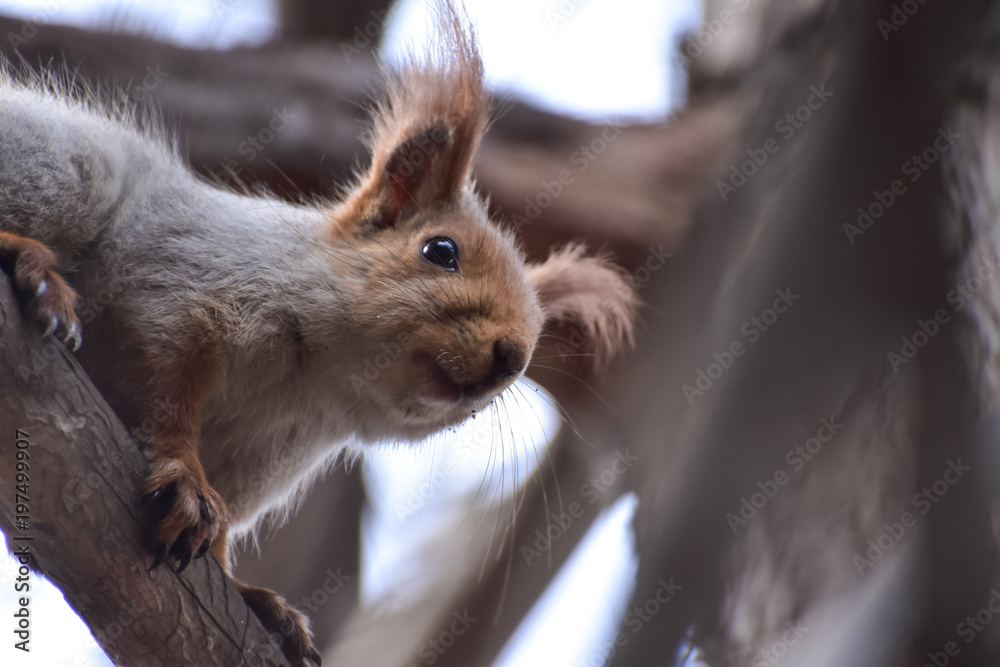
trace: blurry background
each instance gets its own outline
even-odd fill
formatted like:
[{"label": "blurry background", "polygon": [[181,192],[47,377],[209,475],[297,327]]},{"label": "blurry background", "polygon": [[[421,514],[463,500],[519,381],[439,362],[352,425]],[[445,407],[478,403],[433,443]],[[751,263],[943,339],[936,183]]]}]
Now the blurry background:
[{"label": "blurry background", "polygon": [[[372,55],[395,59],[427,40],[428,6],[419,0],[398,1],[387,15],[385,3],[329,3],[313,0],[246,0],[125,2],[114,0],[0,0],[6,38],[32,66],[54,62],[82,74],[82,80],[119,86],[139,103],[149,99],[163,110],[167,126],[177,130],[182,149],[205,174],[230,184],[263,182],[284,193],[321,191],[343,176],[356,154],[363,161],[359,124],[345,131],[343,112],[324,120],[298,89],[275,89],[265,76],[283,63],[295,71],[296,85],[330,86],[360,101],[376,82]],[[549,360],[559,386],[556,398],[529,380],[512,390],[492,413],[421,446],[379,451],[348,475],[341,468],[317,488],[296,519],[282,530],[266,530],[240,559],[239,574],[250,583],[271,585],[294,601],[330,572],[349,574],[353,584],[331,603],[324,600],[310,615],[320,638],[328,642],[350,608],[354,584],[364,604],[374,609],[404,605],[427,591],[423,573],[446,557],[434,552],[434,539],[458,526],[501,537],[510,518],[500,515],[499,500],[517,495],[564,421],[556,404],[584,393],[602,394],[569,353]],[[499,130],[524,141],[559,142],[570,147],[556,163],[568,168],[573,146],[565,137],[587,126],[572,124],[574,118],[602,129],[638,123],[666,123],[687,98],[687,81],[676,55],[681,34],[697,30],[701,9],[695,0],[520,0],[504,3],[470,0],[466,6],[478,28],[488,77],[499,101]],[[498,655],[495,665],[546,664],[554,667],[602,664],[633,584],[635,565],[630,523],[635,498],[628,493],[599,512],[566,565],[552,564],[545,552],[512,555],[558,573]],[[7,642],[0,645],[0,664],[47,666],[111,664],[55,588],[41,581],[32,594],[35,639],[28,661]],[[248,100],[252,109],[288,108],[294,116],[289,130],[248,160],[245,141],[254,123],[230,113]],[[181,50],[233,50],[234,59],[202,77],[227,77],[227,66],[239,72],[217,91],[199,81],[189,56]],[[498,213],[530,215],[530,202],[544,179],[529,184],[509,183],[511,207]],[[0,610],[13,608],[13,561],[0,558]],[[84,32],[51,33],[62,25],[116,33],[118,42],[93,46]],[[596,244],[620,251],[631,243],[598,227],[587,231]],[[549,242],[580,235],[537,230],[532,249],[541,253]],[[265,44],[277,45],[278,58],[265,65],[251,54]],[[558,173],[528,151],[520,156],[550,178]],[[280,165],[295,185],[275,176],[264,163]],[[615,411],[615,397],[601,395],[599,410]],[[132,70],[123,67],[117,49],[133,52]],[[575,226],[573,203],[568,201],[566,226]],[[556,514],[563,499],[547,499]],[[310,549],[302,542],[326,534]],[[340,144],[330,156],[323,142]],[[572,500],[578,488],[559,489]],[[621,220],[597,220],[597,225],[621,224]],[[511,174],[496,174],[491,180],[505,181]],[[359,521],[356,507],[368,499]],[[177,96],[187,97],[179,113]],[[289,56],[289,45],[302,50]]]},{"label": "blurry background", "polygon": [[[552,330],[535,355],[528,377],[486,413],[435,443],[378,453],[367,466],[333,469],[287,525],[246,548],[236,574],[278,590],[310,614],[328,665],[353,666],[603,665],[661,665],[697,659],[717,667],[778,665],[878,667],[948,662],[950,667],[999,664],[1000,622],[945,655],[962,618],[994,618],[985,603],[1000,588],[1000,457],[996,457],[1000,289],[987,273],[1000,246],[999,13],[990,0],[944,3],[886,0],[704,0],[704,5],[555,0],[535,4],[473,3],[497,97],[495,118],[476,158],[476,178],[496,217],[515,228],[530,259],[574,238],[609,252],[633,277],[645,306],[636,349],[598,376],[588,368],[589,351],[573,327]],[[70,82],[97,82],[134,102],[148,101],[176,132],[178,148],[200,174],[227,187],[269,190],[290,199],[326,194],[363,158],[364,109],[378,89],[376,53],[391,55],[426,32],[421,10],[406,4],[390,15],[388,0],[243,2],[87,6],[51,0],[0,22],[0,50],[8,60],[69,72]],[[776,474],[789,471],[789,454],[815,438],[821,418],[843,424],[834,441],[776,492]],[[887,356],[941,307],[953,318],[904,365]],[[39,649],[86,634],[56,623],[57,611],[38,607],[34,628]],[[948,493],[908,532],[895,529],[915,493],[942,484]],[[756,340],[745,332],[774,302],[776,289],[802,296]],[[881,212],[860,238],[848,233],[862,205]],[[114,568],[90,542],[79,572]],[[74,648],[37,664],[77,664],[93,655]],[[953,307],[953,289],[976,285],[970,308]],[[917,154],[936,165],[901,185]],[[968,469],[953,487],[939,477],[960,459]],[[171,581],[175,590],[211,568],[204,564]],[[71,27],[55,21],[63,7],[89,27]],[[476,618],[459,637],[449,630],[456,616]],[[147,645],[134,632],[120,639],[139,655]],[[737,360],[724,356],[739,341],[754,345]],[[859,554],[880,562],[859,572]],[[90,581],[77,573],[74,595]]]}]

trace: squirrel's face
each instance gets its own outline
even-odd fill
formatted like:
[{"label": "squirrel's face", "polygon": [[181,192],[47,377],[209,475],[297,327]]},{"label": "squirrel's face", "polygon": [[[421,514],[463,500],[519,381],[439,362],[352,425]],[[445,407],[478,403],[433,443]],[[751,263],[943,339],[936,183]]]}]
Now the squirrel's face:
[{"label": "squirrel's face", "polygon": [[525,373],[542,329],[545,317],[537,293],[528,278],[525,263],[510,235],[488,221],[481,202],[469,192],[463,197],[434,210],[417,210],[389,230],[376,230],[341,241],[353,255],[366,258],[364,262],[350,261],[352,278],[339,277],[352,339],[349,347],[359,352],[343,362],[350,366],[350,388],[361,402],[375,403],[389,423],[383,424],[388,434],[415,437],[458,423],[483,408]]},{"label": "squirrel's face", "polygon": [[581,246],[567,246],[540,264],[526,264],[511,235],[489,221],[485,203],[475,194],[471,180],[472,162],[487,122],[489,101],[483,90],[483,72],[474,38],[456,14],[442,14],[442,48],[430,60],[412,62],[387,81],[387,97],[376,109],[371,143],[373,163],[344,199],[330,211],[328,245],[342,319],[332,333],[336,339],[334,383],[339,381],[354,428],[363,439],[417,439],[459,422],[484,407],[524,374],[546,321],[572,321],[591,345],[597,364],[631,338],[635,294],[622,272],[604,258],[585,257]]}]

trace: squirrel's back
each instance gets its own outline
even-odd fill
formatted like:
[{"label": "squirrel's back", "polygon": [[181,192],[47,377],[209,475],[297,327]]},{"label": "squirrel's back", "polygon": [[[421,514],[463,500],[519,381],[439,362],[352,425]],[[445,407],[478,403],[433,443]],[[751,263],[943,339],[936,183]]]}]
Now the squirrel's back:
[{"label": "squirrel's back", "polygon": [[181,179],[185,173],[172,147],[158,134],[143,126],[138,119],[97,100],[97,94],[71,91],[69,84],[52,75],[44,77],[35,73],[15,74],[5,70],[0,73],[0,201],[5,202],[0,214],[0,230],[28,236],[43,242],[68,261],[92,241],[114,217],[114,212],[131,190],[166,173]]}]

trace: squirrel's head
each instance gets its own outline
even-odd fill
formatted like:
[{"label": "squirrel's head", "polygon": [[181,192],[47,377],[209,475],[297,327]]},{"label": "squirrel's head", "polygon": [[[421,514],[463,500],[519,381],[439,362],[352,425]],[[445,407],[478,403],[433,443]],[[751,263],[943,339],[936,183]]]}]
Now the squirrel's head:
[{"label": "squirrel's head", "polygon": [[488,119],[489,97],[484,93],[482,64],[471,27],[460,13],[447,3],[439,13],[437,46],[427,59],[413,59],[388,77],[387,94],[375,110],[370,143],[372,164],[332,212],[328,238],[335,252],[338,290],[344,300],[353,359],[348,360],[350,389],[356,392],[360,421],[380,424],[366,429],[369,436],[418,438],[459,422],[483,408],[524,374],[546,322],[573,321],[589,336],[598,365],[631,338],[636,295],[621,271],[605,259],[585,256],[581,246],[565,247],[540,264],[527,264],[512,234],[489,220],[486,202],[475,193],[471,173],[473,160]]}]

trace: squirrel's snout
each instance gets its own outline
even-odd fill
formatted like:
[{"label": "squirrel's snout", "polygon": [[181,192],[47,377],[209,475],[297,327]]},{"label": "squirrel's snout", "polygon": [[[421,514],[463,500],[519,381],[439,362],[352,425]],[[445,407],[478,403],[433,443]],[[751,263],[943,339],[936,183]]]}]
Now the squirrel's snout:
[{"label": "squirrel's snout", "polygon": [[490,373],[490,378],[496,383],[509,380],[515,377],[524,369],[527,362],[527,353],[523,345],[508,339],[501,339],[494,342],[493,353],[493,363]]},{"label": "squirrel's snout", "polygon": [[523,344],[507,338],[500,338],[495,341],[492,348],[492,362],[488,358],[483,360],[489,365],[483,370],[476,372],[469,361],[460,356],[452,359],[447,363],[438,363],[438,358],[426,353],[419,353],[416,358],[421,363],[428,367],[433,395],[437,398],[456,403],[468,400],[479,400],[486,396],[497,393],[499,388],[519,375],[525,368],[528,362],[529,352]]}]

